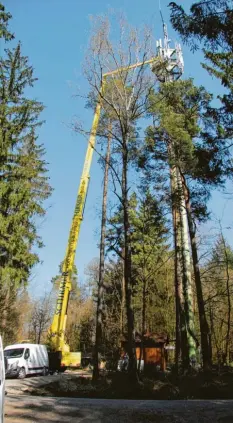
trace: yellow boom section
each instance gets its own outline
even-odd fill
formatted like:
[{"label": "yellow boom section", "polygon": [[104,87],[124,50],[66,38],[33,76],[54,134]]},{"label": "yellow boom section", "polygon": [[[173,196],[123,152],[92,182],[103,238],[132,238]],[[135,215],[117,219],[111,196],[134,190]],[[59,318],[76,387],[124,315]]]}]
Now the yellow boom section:
[{"label": "yellow boom section", "polygon": [[52,349],[58,351],[69,351],[69,347],[65,342],[65,337],[64,339],[66,325],[69,296],[71,289],[71,277],[75,259],[76,250],[84,208],[90,176],[89,174],[90,170],[98,125],[100,116],[101,108],[100,102],[98,102],[96,108],[93,121],[92,128],[88,144],[84,165],[79,187],[72,223],[70,231],[66,253],[62,269],[62,277],[61,279],[54,317],[50,330],[50,341]]}]

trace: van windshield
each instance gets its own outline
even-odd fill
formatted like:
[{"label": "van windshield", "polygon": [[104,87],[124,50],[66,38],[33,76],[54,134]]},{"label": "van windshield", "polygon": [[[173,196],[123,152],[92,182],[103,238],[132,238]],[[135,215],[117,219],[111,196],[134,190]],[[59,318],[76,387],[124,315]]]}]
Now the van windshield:
[{"label": "van windshield", "polygon": [[15,348],[13,349],[9,349],[4,351],[4,355],[9,358],[17,358],[22,357],[24,350],[24,348]]}]

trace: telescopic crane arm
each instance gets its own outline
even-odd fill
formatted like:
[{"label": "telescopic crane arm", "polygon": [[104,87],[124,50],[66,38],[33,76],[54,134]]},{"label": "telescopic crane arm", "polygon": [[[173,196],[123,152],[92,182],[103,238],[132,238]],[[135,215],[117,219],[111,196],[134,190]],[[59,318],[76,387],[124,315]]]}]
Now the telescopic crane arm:
[{"label": "telescopic crane arm", "polygon": [[70,231],[66,253],[62,268],[62,274],[56,306],[55,312],[50,330],[51,346],[53,350],[68,352],[69,348],[65,341],[65,334],[69,297],[71,289],[71,280],[75,257],[82,219],[83,219],[84,208],[86,199],[90,175],[89,175],[95,143],[96,135],[100,116],[101,108],[100,102],[98,102],[96,106],[91,132],[89,140],[78,192],[75,208]]}]

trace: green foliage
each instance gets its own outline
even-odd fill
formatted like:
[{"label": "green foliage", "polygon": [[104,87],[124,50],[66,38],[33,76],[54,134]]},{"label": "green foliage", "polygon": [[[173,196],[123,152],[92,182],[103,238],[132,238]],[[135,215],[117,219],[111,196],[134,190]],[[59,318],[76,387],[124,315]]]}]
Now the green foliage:
[{"label": "green foliage", "polygon": [[[147,331],[166,331],[174,337],[174,299],[172,270],[173,266],[172,258],[173,254],[169,249],[167,240],[168,232],[162,206],[155,197],[151,195],[149,191],[145,190],[139,194],[133,193],[129,201],[129,223],[131,262],[131,273],[133,289],[132,296],[132,301],[135,319],[135,329],[140,333]],[[109,333],[109,326],[114,336],[115,350],[119,344],[119,337],[122,329],[120,322],[124,315],[124,310],[122,316],[123,298],[122,284],[124,255],[122,233],[123,217],[122,208],[120,207],[108,222],[107,244],[110,252],[115,252],[118,258],[107,267],[105,277],[105,287],[106,291],[105,300],[105,345],[110,345],[112,337]],[[124,320],[122,328],[126,326]]]},{"label": "green foliage", "polygon": [[119,349],[120,343],[120,338],[122,334],[122,324],[126,323],[121,321],[125,318],[122,306],[122,302],[123,294],[122,290],[123,270],[122,262],[119,258],[115,261],[111,260],[105,265],[104,286],[105,286],[104,301],[103,325],[103,329],[101,351],[102,353],[111,352],[111,354],[117,353]]},{"label": "green foliage", "polygon": [[[211,328],[213,356],[214,361],[223,364],[228,363],[232,361],[233,347],[232,337],[233,333],[232,328],[232,313],[231,315],[233,288],[233,250],[226,242],[221,233],[212,249],[210,258],[202,270],[203,275],[202,276],[204,288],[206,307],[208,313],[209,323]],[[230,323],[230,331],[228,335],[228,319]],[[227,340],[229,343],[227,350],[226,348]]]},{"label": "green foliage", "polygon": [[225,141],[221,139],[218,126],[209,112],[212,96],[202,87],[195,87],[192,79],[181,81],[169,82],[160,86],[158,92],[151,93],[149,100],[149,112],[153,119],[154,125],[149,126],[146,130],[146,141],[139,160],[139,165],[146,173],[146,179],[150,178],[156,189],[165,190],[169,180],[168,171],[168,166],[178,166],[183,175],[187,178],[192,200],[193,211],[198,220],[204,219],[208,216],[206,206],[212,186],[222,185],[225,181],[226,169],[231,168],[231,159],[228,150],[221,148]]},{"label": "green foliage", "polygon": [[162,253],[167,250],[166,239],[167,229],[165,225],[165,219],[163,216],[162,210],[157,200],[148,191],[140,198],[135,196],[134,204],[131,203],[131,210],[130,214],[131,226],[131,240],[132,262],[132,270],[134,273],[134,278],[142,282],[144,278],[151,278],[153,274],[156,259],[162,258]]},{"label": "green foliage", "polygon": [[51,191],[47,174],[47,164],[44,159],[45,150],[43,146],[37,143],[36,129],[42,122],[38,119],[44,107],[40,102],[26,97],[25,90],[32,86],[36,80],[33,76],[33,68],[29,66],[27,57],[22,56],[20,43],[16,48],[5,50],[5,54],[0,60],[0,96],[1,100],[0,109],[0,201],[1,205],[0,210],[0,280],[2,285],[12,283],[16,287],[27,283],[31,269],[39,259],[38,255],[33,251],[34,246],[41,247],[43,244],[37,232],[37,224],[36,219],[45,215],[44,202],[49,196]]},{"label": "green foliage", "polygon": [[190,9],[190,14],[186,13],[183,7],[178,5],[174,2],[170,2],[171,12],[171,21],[174,27],[181,35],[183,40],[191,45],[195,50],[200,45],[204,46],[204,54],[206,61],[202,66],[212,75],[219,79],[224,87],[227,89],[227,93],[219,97],[222,102],[222,106],[215,115],[216,119],[225,128],[225,137],[231,137],[233,129],[232,121],[233,105],[233,75],[232,71],[233,57],[233,38],[232,33],[233,5],[231,0],[217,0],[207,1],[195,2]]},{"label": "green foliage", "polygon": [[198,93],[198,90],[193,84],[191,80],[179,81],[172,83],[163,84],[160,88],[158,93],[153,93],[150,98],[150,112],[155,116],[155,132],[154,134],[157,138],[164,139],[169,143],[173,142],[174,154],[169,159],[179,166],[183,168],[193,165],[194,158],[193,149],[193,138],[199,135],[200,129],[198,124],[199,102],[203,89],[202,87]]},{"label": "green foliage", "polygon": [[232,2],[231,0],[205,0],[195,2],[190,8],[190,14],[187,14],[182,6],[176,4],[176,2],[170,2],[171,14],[171,21],[174,27],[181,35],[184,41],[191,43],[192,46],[197,48],[199,41],[203,41],[206,47],[210,47],[214,50],[227,49],[232,42],[232,19],[233,15]]},{"label": "green foliage", "polygon": [[1,2],[0,5],[0,40],[2,39],[6,41],[9,41],[13,39],[14,37],[14,35],[10,32],[8,30],[8,22],[11,18],[12,17],[10,13],[5,11],[5,8]]},{"label": "green foliage", "polygon": [[18,325],[19,314],[20,314],[15,305],[16,297],[16,292],[13,285],[9,283],[7,287],[0,284],[0,307],[1,311],[0,328],[1,335],[3,336],[4,344],[5,345],[12,342],[13,343],[17,341],[17,332],[19,328]]},{"label": "green foliage", "polygon": [[132,275],[134,283],[133,299],[136,328],[139,333],[152,332],[160,332],[164,331],[170,335],[174,335],[174,307],[173,278],[172,274],[173,264],[172,262],[173,254],[169,249],[168,240],[168,230],[166,226],[166,222],[161,204],[147,191],[142,197],[137,199],[137,203],[133,211],[131,205],[131,227],[132,239],[131,243],[132,257]]}]

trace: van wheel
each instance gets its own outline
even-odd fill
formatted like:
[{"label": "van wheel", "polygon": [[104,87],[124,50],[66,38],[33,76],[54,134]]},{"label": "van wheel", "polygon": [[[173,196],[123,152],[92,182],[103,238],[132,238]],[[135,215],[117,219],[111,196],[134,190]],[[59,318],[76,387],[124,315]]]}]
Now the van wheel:
[{"label": "van wheel", "polygon": [[47,376],[48,375],[48,371],[46,367],[44,367],[42,372],[42,376]]},{"label": "van wheel", "polygon": [[20,379],[24,379],[26,376],[26,372],[24,367],[22,367],[19,369],[18,378]]}]

